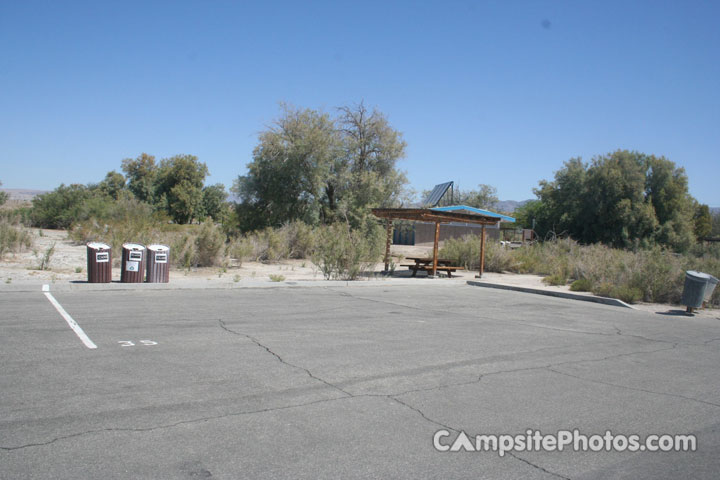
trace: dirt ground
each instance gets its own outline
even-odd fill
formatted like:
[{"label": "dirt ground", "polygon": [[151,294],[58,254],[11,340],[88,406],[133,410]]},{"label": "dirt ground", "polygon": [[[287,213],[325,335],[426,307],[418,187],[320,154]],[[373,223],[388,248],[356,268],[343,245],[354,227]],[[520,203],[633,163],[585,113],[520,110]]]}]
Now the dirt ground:
[{"label": "dirt ground", "polygon": [[[66,230],[33,229],[33,248],[16,254],[6,254],[0,262],[0,291],[4,285],[56,283],[70,282],[81,283],[87,280],[86,247],[70,240]],[[243,262],[241,266],[180,269],[173,269],[170,273],[170,283],[202,280],[214,283],[240,283],[244,281],[263,281],[272,282],[271,276],[275,276],[275,280],[294,282],[323,279],[322,272],[309,260],[287,260],[277,263]],[[372,272],[359,281],[391,281],[395,279],[409,279],[411,272],[405,267],[400,267],[406,257],[432,255],[432,247],[393,245],[391,250],[396,271],[390,276],[381,275],[385,265],[378,262]],[[536,275],[485,272],[481,281],[553,291],[569,291],[569,286],[549,286],[543,283],[543,277]],[[639,303],[632,306],[637,309],[669,316],[684,316],[685,306]],[[477,271],[457,271],[450,281],[463,282],[476,279]],[[720,319],[720,309],[701,309],[695,315]],[[40,265],[45,254],[50,248],[54,248],[46,270],[40,270]],[[120,267],[113,269],[113,281],[120,281]],[[418,277],[425,277],[425,273],[418,273]],[[444,276],[437,281],[448,281]]]}]

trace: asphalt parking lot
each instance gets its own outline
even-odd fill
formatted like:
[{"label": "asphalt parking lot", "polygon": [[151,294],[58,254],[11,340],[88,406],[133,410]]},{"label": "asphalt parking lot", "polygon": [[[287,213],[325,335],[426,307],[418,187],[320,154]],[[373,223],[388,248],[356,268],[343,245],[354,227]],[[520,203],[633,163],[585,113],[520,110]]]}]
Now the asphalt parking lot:
[{"label": "asphalt parking lot", "polygon": [[[97,348],[88,348],[42,292],[0,292],[1,369],[0,380],[0,477],[9,479],[244,478],[494,478],[717,478],[720,462],[720,323],[715,319],[652,314],[621,308],[470,286],[444,285],[440,282],[423,285],[212,290],[60,291],[51,293]],[[439,429],[455,434],[522,434],[530,428],[546,433],[577,429],[584,434],[694,434],[698,440],[696,452],[511,452],[502,457],[492,452],[437,452],[432,438]]]}]

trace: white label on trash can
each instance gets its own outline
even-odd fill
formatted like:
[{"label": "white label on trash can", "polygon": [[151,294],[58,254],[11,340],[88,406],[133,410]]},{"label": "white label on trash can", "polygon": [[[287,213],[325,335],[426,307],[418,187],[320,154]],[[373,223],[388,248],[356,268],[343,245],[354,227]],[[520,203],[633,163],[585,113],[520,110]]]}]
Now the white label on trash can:
[{"label": "white label on trash can", "polygon": [[133,251],[129,252],[129,260],[137,261],[141,261],[142,259],[142,252],[138,251]]},{"label": "white label on trash can", "polygon": [[97,252],[96,255],[96,262],[99,263],[105,263],[109,262],[109,253],[107,252]]},{"label": "white label on trash can", "polygon": [[126,271],[131,272],[138,272],[139,270],[139,262],[133,261],[127,261],[126,264]]},{"label": "white label on trash can", "polygon": [[167,263],[167,255],[164,253],[156,253],[155,256],[155,263]]}]

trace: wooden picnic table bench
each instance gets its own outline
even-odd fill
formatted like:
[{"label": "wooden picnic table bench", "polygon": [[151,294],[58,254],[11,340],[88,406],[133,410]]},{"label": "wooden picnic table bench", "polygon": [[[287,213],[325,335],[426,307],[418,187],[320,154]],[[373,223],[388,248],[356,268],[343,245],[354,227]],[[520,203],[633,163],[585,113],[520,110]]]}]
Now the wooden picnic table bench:
[{"label": "wooden picnic table bench", "polygon": [[[413,271],[412,277],[416,276],[418,270],[423,270],[429,273],[432,272],[433,268],[432,264],[434,260],[432,258],[416,257],[406,257],[407,260],[411,260],[415,262],[414,264],[402,264],[401,267],[409,267],[409,269]],[[452,266],[452,261],[448,259],[438,259],[436,271],[442,271],[447,272],[449,278],[452,278],[452,273],[458,270],[464,270],[463,267]]]}]

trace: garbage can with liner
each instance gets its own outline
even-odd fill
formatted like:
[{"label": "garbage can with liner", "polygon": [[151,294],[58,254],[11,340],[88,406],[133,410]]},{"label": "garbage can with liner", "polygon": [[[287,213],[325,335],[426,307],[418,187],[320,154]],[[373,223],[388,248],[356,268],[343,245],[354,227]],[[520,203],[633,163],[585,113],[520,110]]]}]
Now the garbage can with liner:
[{"label": "garbage can with liner", "polygon": [[711,276],[705,273],[694,271],[686,271],[685,283],[684,286],[681,303],[687,306],[687,311],[691,313],[694,308],[700,308],[704,300],[707,287]]},{"label": "garbage can with liner", "polygon": [[109,245],[99,242],[90,242],[86,244],[87,248],[87,270],[89,283],[110,283],[112,276],[112,267],[111,248]]},{"label": "garbage can with liner", "polygon": [[147,270],[146,281],[149,283],[169,283],[169,256],[170,250],[168,246],[157,244],[147,246]]},{"label": "garbage can with liner", "polygon": [[145,269],[145,259],[146,247],[140,244],[130,243],[126,243],[122,245],[122,249],[121,282],[126,283],[142,283],[144,279]]}]

